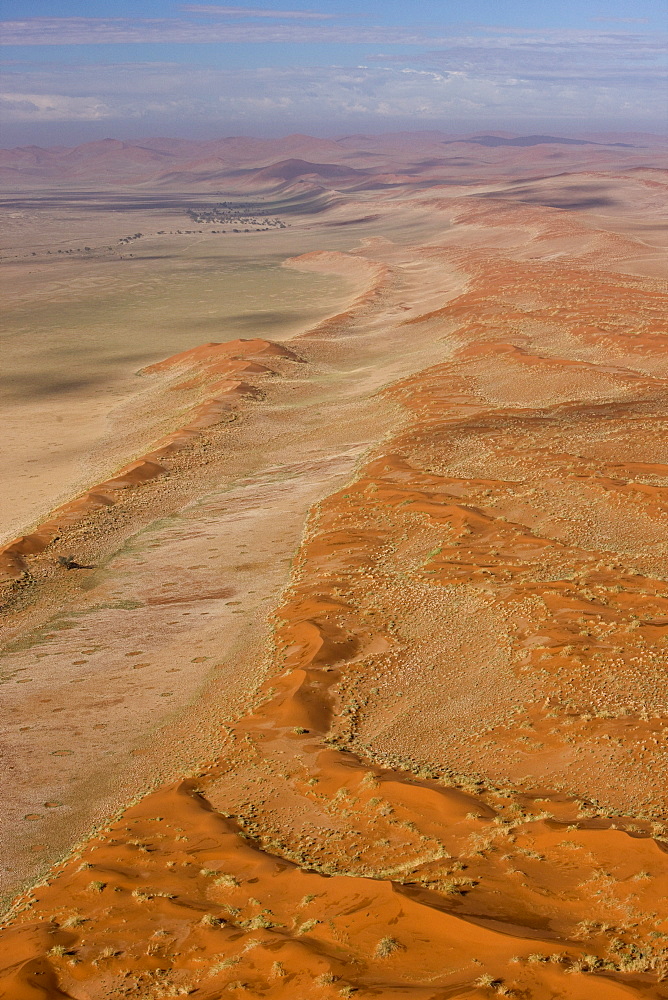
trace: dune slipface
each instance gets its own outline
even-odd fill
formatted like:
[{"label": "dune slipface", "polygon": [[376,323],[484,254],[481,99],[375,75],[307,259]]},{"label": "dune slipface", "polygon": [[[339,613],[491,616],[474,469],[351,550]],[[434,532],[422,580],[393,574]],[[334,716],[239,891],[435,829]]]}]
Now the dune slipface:
[{"label": "dune slipface", "polygon": [[[481,999],[492,996],[617,1000],[668,997],[668,834],[666,757],[668,605],[666,522],[668,500],[666,290],[649,243],[630,233],[655,211],[655,187],[608,151],[573,151],[572,176],[541,180],[542,201],[556,200],[573,179],[615,186],[615,216],[517,199],[503,172],[535,164],[546,137],[531,137],[530,148],[490,144],[466,154],[489,182],[494,164],[497,192],[414,186],[404,178],[437,174],[421,149],[406,150],[399,138],[385,154],[382,175],[403,178],[393,193],[340,194],[353,166],[368,173],[367,149],[344,168],[323,169],[324,150],[259,167],[259,189],[310,170],[342,198],[305,227],[352,223],[348,248],[292,254],[287,266],[366,276],[348,306],[289,343],[257,338],[200,345],[142,369],[174,411],[173,429],[146,452],[5,549],[8,611],[16,657],[40,644],[56,594],[82,610],[90,592],[119,594],[119,558],[148,536],[154,563],[149,601],[177,604],[160,551],[194,573],[208,550],[195,542],[197,518],[232,496],[228,519],[244,540],[237,562],[207,578],[207,587],[258,587],[276,568],[271,546],[287,493],[306,497],[292,513],[291,557],[265,606],[261,638],[220,655],[223,685],[207,680],[159,731],[193,746],[188,763],[160,748],[163,779],[137,786],[13,896],[0,937],[0,982],[7,998],[196,997]],[[91,561],[108,560],[92,577],[54,576],[53,557],[79,538]],[[207,602],[208,628],[242,633],[243,613],[225,591],[225,608]],[[259,534],[258,510],[264,509],[272,533]],[[222,703],[221,689],[238,691],[237,701]],[[582,156],[599,169],[583,179]]]}]

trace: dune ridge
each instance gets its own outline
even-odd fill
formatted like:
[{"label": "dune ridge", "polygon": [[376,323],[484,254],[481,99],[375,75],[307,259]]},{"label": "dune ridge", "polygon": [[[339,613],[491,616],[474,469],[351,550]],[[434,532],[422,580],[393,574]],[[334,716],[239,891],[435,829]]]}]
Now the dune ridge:
[{"label": "dune ridge", "polygon": [[372,306],[382,294],[383,290],[391,285],[392,270],[389,265],[370,261],[364,258],[362,249],[360,255],[333,251],[314,251],[291,258],[283,265],[301,270],[340,274],[344,276],[356,276],[362,273],[366,274],[369,280],[367,287],[353,300],[347,309],[323,320],[301,335],[303,339],[318,339],[330,334],[335,334],[337,330],[359,317],[368,306]]},{"label": "dune ridge", "polygon": [[[185,380],[171,386],[173,390],[207,388],[208,392],[216,392],[191,409],[188,422],[153,444],[147,452],[119,470],[113,477],[91,487],[80,496],[55,509],[48,518],[31,531],[0,546],[0,583],[20,579],[29,569],[29,556],[41,553],[66,530],[97,509],[121,502],[123,494],[119,492],[155,479],[170,471],[160,462],[191,444],[205,429],[218,423],[233,410],[234,401],[242,397],[260,399],[261,391],[250,383],[233,377],[237,375],[261,376],[275,374],[274,370],[254,359],[281,358],[300,362],[299,355],[282,344],[258,338],[204,344],[187,350],[146,367],[139,373],[145,375],[170,374],[177,368]],[[319,334],[352,318],[378,295],[389,273],[389,268],[341,252],[315,251],[285,260],[283,266],[356,277],[366,274],[368,285],[351,303],[345,311],[323,321],[304,335]],[[229,377],[214,384],[211,379],[220,375]]]},{"label": "dune ridge", "polygon": [[[188,422],[155,443],[148,452],[122,468],[110,478],[93,486],[80,496],[56,509],[51,516],[32,531],[13,540],[0,547],[0,580],[20,579],[29,569],[28,557],[42,552],[65,531],[75,525],[86,515],[97,509],[121,503],[124,491],[141,485],[168,473],[168,468],[160,462],[188,446],[203,430],[220,422],[233,411],[235,400],[244,397],[257,397],[259,392],[255,386],[240,379],[228,378],[209,387],[215,393],[191,409]],[[296,359],[296,355],[281,345],[257,338],[247,341],[239,339],[225,343],[210,343],[181,353],[143,369],[144,374],[164,373],[176,369],[191,376],[190,380],[172,388],[190,388],[207,384],[215,375],[245,373],[261,375],[271,372],[270,368],[248,360],[257,356]]]}]

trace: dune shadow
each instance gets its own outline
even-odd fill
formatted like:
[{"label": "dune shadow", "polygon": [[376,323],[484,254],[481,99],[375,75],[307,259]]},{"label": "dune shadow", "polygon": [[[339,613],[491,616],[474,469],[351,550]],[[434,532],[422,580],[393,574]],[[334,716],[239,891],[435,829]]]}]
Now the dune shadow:
[{"label": "dune shadow", "polygon": [[603,193],[600,188],[595,188],[591,186],[577,185],[549,191],[534,187],[515,188],[511,191],[488,192],[477,196],[482,198],[511,200],[521,203],[574,211],[581,211],[618,205],[618,201]]},{"label": "dune shadow", "polygon": [[247,329],[260,327],[265,329],[275,325],[307,321],[312,319],[312,315],[308,312],[298,311],[281,311],[277,310],[245,314],[240,314],[224,317],[226,322],[238,327]]},{"label": "dune shadow", "polygon": [[25,401],[30,399],[54,397],[89,389],[107,383],[107,378],[100,375],[83,378],[54,377],[47,374],[17,375],[7,375],[0,377],[0,388],[6,401],[11,402]]}]

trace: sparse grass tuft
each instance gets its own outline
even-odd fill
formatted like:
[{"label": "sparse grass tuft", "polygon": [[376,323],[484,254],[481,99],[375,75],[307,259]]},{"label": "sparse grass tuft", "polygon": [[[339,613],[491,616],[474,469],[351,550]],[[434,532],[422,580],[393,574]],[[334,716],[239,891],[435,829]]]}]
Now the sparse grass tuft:
[{"label": "sparse grass tuft", "polygon": [[308,933],[316,927],[320,922],[319,920],[315,919],[309,919],[302,924],[298,927],[296,932],[298,936]]},{"label": "sparse grass tuft", "polygon": [[400,943],[394,938],[388,936],[382,938],[378,943],[375,950],[375,956],[379,958],[386,958],[401,947]]},{"label": "sparse grass tuft", "polygon": [[209,973],[210,976],[216,975],[219,972],[238,964],[240,961],[240,957],[229,957],[216,963],[210,968]]},{"label": "sparse grass tuft", "polygon": [[237,887],[241,884],[236,877],[232,875],[228,874],[222,874],[217,877],[215,881],[215,885],[223,885],[227,887]]},{"label": "sparse grass tuft", "polygon": [[501,985],[501,981],[495,978],[486,972],[474,981],[475,986],[486,988],[494,988]]}]

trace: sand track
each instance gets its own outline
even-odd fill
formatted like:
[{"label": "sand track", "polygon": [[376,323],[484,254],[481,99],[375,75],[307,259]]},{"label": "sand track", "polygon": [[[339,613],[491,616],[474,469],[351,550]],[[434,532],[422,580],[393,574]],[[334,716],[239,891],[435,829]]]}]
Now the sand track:
[{"label": "sand track", "polygon": [[[4,987],[7,997],[163,997],[184,992],[211,999],[240,991],[265,997],[477,997],[596,998],[666,997],[668,854],[663,747],[668,709],[664,654],[668,636],[666,427],[661,405],[665,384],[665,289],[655,280],[614,270],[615,255],[630,261],[638,247],[546,207],[451,201],[447,212],[461,223],[430,245],[404,247],[385,240],[369,241],[355,252],[375,276],[374,290],[291,346],[308,361],[299,377],[314,430],[340,420],[363,423],[356,439],[333,437],[351,458],[313,484],[289,583],[252,655],[267,657],[263,684],[249,671],[245,711],[219,713],[213,724],[225,737],[192,777],[166,784],[129,807],[18,900],[2,935]],[[286,401],[278,382],[265,410],[275,421]],[[336,261],[315,255],[300,266],[330,267]],[[262,420],[246,418],[251,434],[262,430]],[[567,257],[552,256],[568,240]]]}]

